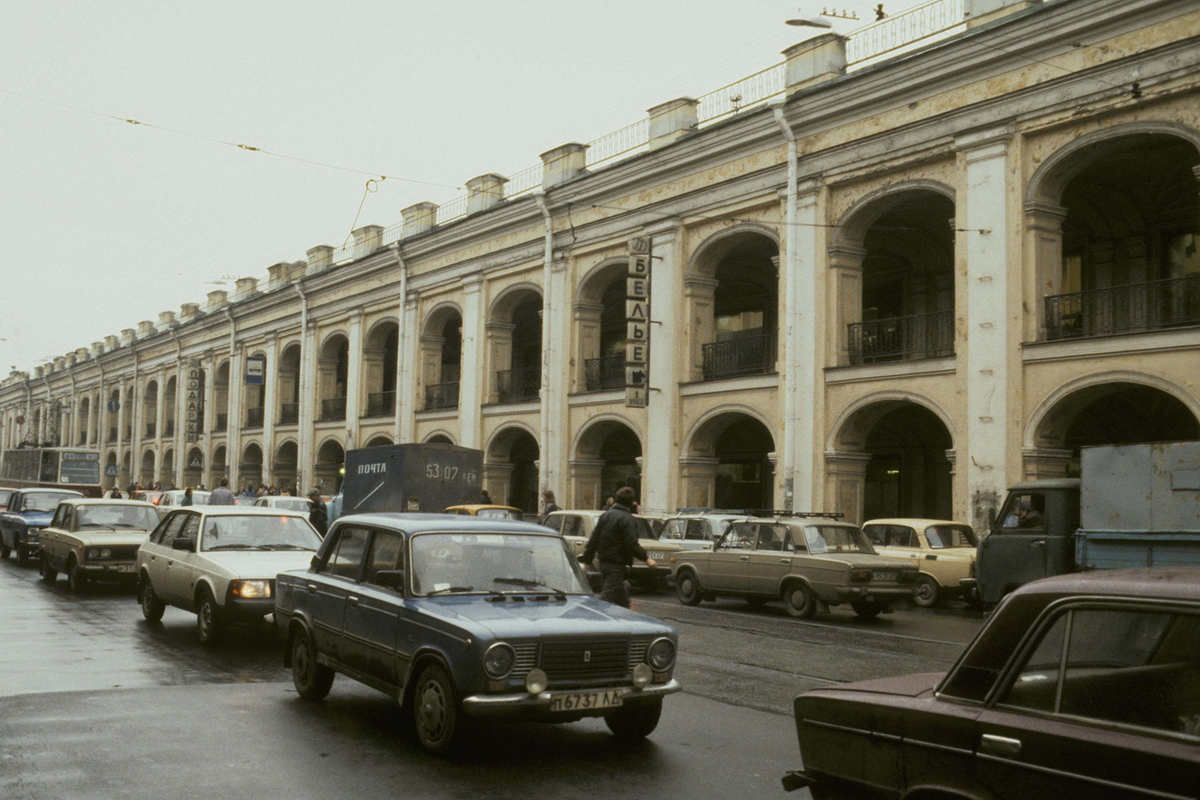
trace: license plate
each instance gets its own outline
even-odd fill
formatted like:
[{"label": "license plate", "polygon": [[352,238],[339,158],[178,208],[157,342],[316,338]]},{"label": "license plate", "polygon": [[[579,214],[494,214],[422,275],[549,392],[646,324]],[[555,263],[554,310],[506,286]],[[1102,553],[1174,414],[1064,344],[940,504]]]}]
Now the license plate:
[{"label": "license plate", "polygon": [[648,555],[651,559],[658,561],[664,559],[663,553],[659,552],[649,552]]},{"label": "license plate", "polygon": [[566,694],[551,697],[550,711],[566,711],[618,707],[622,705],[622,692],[614,690]]},{"label": "license plate", "polygon": [[136,565],[130,564],[122,564],[116,566],[116,571],[119,573],[131,573],[135,571]]},{"label": "license plate", "polygon": [[892,571],[874,571],[871,578],[875,581],[897,581],[897,573]]}]

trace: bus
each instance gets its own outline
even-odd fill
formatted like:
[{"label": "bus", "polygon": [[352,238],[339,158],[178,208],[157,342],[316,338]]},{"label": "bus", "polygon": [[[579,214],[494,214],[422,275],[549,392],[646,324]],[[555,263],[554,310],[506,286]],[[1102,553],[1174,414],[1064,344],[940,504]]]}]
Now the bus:
[{"label": "bus", "polygon": [[6,450],[0,463],[0,484],[7,488],[50,487],[77,490],[86,496],[97,497],[102,496],[99,452],[80,448],[50,447],[31,447]]}]

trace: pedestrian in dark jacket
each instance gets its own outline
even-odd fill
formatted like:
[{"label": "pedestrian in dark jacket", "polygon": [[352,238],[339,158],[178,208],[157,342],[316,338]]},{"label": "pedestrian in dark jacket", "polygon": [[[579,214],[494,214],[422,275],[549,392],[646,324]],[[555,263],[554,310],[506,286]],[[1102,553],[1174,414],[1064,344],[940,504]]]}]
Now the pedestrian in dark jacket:
[{"label": "pedestrian in dark jacket", "polygon": [[613,506],[599,518],[580,560],[585,565],[590,565],[595,557],[599,563],[599,568],[603,581],[600,598],[628,608],[630,600],[625,580],[627,572],[635,557],[644,561],[650,567],[657,567],[657,562],[649,557],[638,541],[638,527],[630,511],[635,496],[632,488],[624,487],[615,494]]},{"label": "pedestrian in dark jacket", "polygon": [[309,520],[322,538],[326,535],[328,528],[328,514],[326,506],[324,502],[321,498],[319,490],[315,487],[310,489],[309,496],[310,505]]},{"label": "pedestrian in dark jacket", "polygon": [[545,524],[550,514],[555,511],[560,510],[560,507],[556,504],[555,493],[551,490],[547,489],[542,493],[543,503],[543,512],[539,519],[539,524]]}]

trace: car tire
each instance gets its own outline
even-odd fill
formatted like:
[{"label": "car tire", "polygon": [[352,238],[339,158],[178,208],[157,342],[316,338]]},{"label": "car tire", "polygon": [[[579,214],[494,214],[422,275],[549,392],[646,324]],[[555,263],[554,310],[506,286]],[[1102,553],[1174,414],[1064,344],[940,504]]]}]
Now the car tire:
[{"label": "car tire", "polygon": [[883,606],[880,602],[872,600],[851,601],[851,606],[856,615],[860,618],[866,620],[873,619],[881,614],[883,610]]},{"label": "car tire", "polygon": [[640,703],[605,716],[604,720],[609,729],[619,740],[630,741],[643,739],[655,730],[660,719],[663,701],[659,698],[650,702]]},{"label": "car tire", "polygon": [[910,599],[913,604],[919,607],[926,608],[934,607],[940,600],[940,588],[936,580],[926,574],[920,574],[917,579],[916,589]]},{"label": "car tire", "polygon": [[224,624],[221,611],[209,589],[203,588],[197,607],[197,634],[201,643],[205,645],[214,645],[219,642],[223,634]]},{"label": "car tire", "polygon": [[24,567],[28,566],[30,556],[27,550],[19,544],[16,546],[17,558],[17,562],[19,566]]},{"label": "car tire", "polygon": [[676,577],[676,587],[678,599],[683,605],[696,606],[700,604],[703,598],[703,590],[695,573],[691,569],[680,571]]},{"label": "car tire", "polygon": [[817,600],[811,589],[804,583],[796,581],[785,586],[783,597],[785,608],[789,615],[801,619],[809,619],[814,616],[817,606]]},{"label": "car tire", "polygon": [[413,720],[416,734],[422,747],[436,754],[444,754],[450,752],[461,738],[464,727],[464,720],[460,710],[457,695],[449,677],[441,666],[434,664],[425,668],[419,676],[413,698]]},{"label": "car tire", "polygon": [[334,670],[324,665],[318,663],[315,644],[307,632],[299,630],[293,639],[291,658],[293,681],[296,689],[301,698],[312,701],[319,701],[326,697],[330,692],[335,676]]},{"label": "car tire", "polygon": [[72,558],[67,564],[66,574],[70,591],[77,593],[84,591],[88,582],[88,578],[76,561]]},{"label": "car tire", "polygon": [[165,605],[157,596],[148,578],[143,578],[139,586],[139,600],[144,618],[151,622],[157,622],[162,619],[165,609]]},{"label": "car tire", "polygon": [[57,571],[51,565],[48,559],[44,554],[41,563],[41,567],[40,571],[42,580],[47,583],[54,583],[57,577]]}]

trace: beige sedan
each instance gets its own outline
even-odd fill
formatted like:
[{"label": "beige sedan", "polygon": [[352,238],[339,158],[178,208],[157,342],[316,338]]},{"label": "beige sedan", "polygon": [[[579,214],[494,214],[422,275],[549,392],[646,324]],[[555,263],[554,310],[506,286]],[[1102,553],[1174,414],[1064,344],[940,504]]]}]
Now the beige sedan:
[{"label": "beige sedan", "polygon": [[910,518],[873,519],[863,524],[863,530],[881,555],[905,558],[918,565],[920,572],[917,589],[912,602],[921,607],[934,607],[943,597],[961,596],[971,601],[970,582],[974,577],[974,565],[978,541],[970,525],[953,521]]},{"label": "beige sedan", "polygon": [[41,574],[44,581],[53,582],[59,572],[66,573],[71,591],[81,591],[89,580],[124,581],[134,582],[136,575],[135,564],[137,550],[160,520],[155,506],[148,502],[127,500],[71,498],[59,502],[50,525],[41,534]]}]

